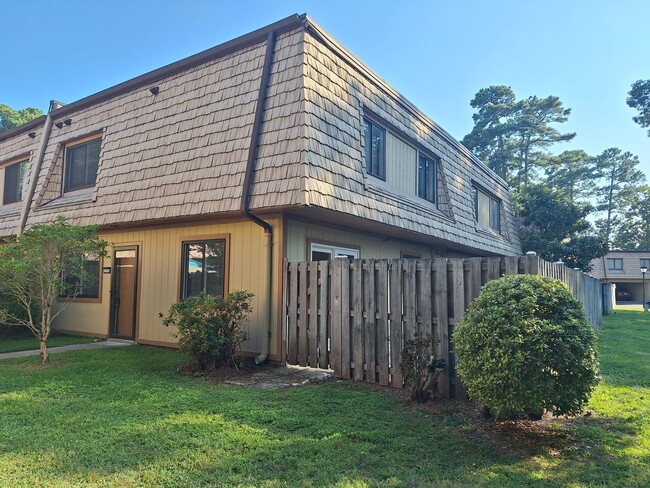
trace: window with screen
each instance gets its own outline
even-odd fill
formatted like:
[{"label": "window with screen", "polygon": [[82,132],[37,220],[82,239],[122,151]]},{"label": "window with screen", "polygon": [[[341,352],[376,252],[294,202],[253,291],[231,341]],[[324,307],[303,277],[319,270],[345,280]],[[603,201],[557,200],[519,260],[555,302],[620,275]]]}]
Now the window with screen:
[{"label": "window with screen", "polygon": [[95,185],[99,163],[101,140],[99,137],[85,142],[69,146],[66,146],[65,156],[64,185],[64,192],[69,192],[94,187]]},{"label": "window with screen", "polygon": [[5,166],[3,171],[4,175],[3,182],[3,196],[2,200],[3,206],[22,201],[23,197],[25,175],[26,171],[27,163],[24,161]]}]

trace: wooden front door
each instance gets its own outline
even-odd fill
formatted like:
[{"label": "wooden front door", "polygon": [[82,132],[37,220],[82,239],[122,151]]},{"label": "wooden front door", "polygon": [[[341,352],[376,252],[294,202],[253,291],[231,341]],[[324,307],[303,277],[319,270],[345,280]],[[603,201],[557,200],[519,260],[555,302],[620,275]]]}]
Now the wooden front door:
[{"label": "wooden front door", "polygon": [[137,309],[138,247],[132,247],[115,249],[113,257],[113,277],[112,275],[110,333],[111,337],[127,339],[134,339]]}]

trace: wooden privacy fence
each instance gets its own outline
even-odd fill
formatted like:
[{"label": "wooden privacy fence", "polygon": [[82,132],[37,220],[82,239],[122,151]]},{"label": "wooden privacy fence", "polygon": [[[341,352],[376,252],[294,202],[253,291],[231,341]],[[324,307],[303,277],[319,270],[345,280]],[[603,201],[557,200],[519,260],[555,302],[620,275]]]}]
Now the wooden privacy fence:
[{"label": "wooden privacy fence", "polygon": [[438,382],[438,391],[441,396],[464,399],[466,395],[461,382],[456,378],[452,334],[472,299],[477,296],[483,284],[507,274],[537,274],[562,280],[582,303],[592,324],[598,328],[602,325],[602,294],[599,280],[565,266],[545,262],[534,255],[520,257],[404,259],[382,260],[378,259],[350,260],[338,257],[334,261],[284,262],[284,324],[286,363],[333,370],[336,377],[402,388],[403,382],[400,367],[403,345],[418,333],[431,334],[436,352],[445,362],[446,367]]}]

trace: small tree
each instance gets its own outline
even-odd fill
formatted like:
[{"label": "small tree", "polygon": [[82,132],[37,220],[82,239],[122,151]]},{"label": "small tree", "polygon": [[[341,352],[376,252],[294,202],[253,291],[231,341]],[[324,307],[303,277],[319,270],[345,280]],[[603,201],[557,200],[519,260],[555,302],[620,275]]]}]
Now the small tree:
[{"label": "small tree", "polygon": [[[46,363],[48,359],[46,343],[51,331],[52,322],[80,292],[83,287],[91,285],[98,278],[85,271],[85,264],[89,256],[103,257],[107,255],[106,249],[109,244],[97,236],[97,226],[75,226],[68,224],[64,217],[58,217],[53,224],[37,224],[23,234],[8,241],[6,245],[0,246],[0,279],[4,293],[17,302],[20,311],[3,309],[0,321],[26,326],[40,342],[41,362]],[[62,300],[55,311],[53,306],[58,299]]]},{"label": "small tree", "polygon": [[574,415],[581,411],[598,382],[598,364],[596,352],[596,336],[586,317],[581,304],[575,300],[566,286],[558,280],[537,276],[515,275],[488,282],[470,306],[453,335],[458,372],[467,388],[470,396],[499,416],[520,413],[538,415],[546,409],[556,415]]}]

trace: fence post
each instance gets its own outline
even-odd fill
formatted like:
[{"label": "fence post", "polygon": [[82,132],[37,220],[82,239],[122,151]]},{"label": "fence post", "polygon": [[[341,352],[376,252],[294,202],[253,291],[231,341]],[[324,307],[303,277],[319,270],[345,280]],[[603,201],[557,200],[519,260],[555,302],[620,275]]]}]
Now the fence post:
[{"label": "fence post", "polygon": [[330,278],[328,261],[322,261],[319,263],[320,277],[320,292],[319,315],[319,367],[323,369],[329,368],[329,361],[328,340],[329,336],[328,331],[330,320],[329,293],[329,286]]},{"label": "fence post", "polygon": [[311,367],[318,367],[318,355],[317,351],[318,347],[318,261],[312,261],[308,263],[308,350],[307,365]]},{"label": "fence post", "polygon": [[402,388],[403,384],[403,378],[401,372],[402,332],[402,321],[403,323],[402,310],[403,303],[402,296],[402,261],[398,259],[394,259],[390,261],[389,271],[390,287],[390,344],[391,366],[391,386],[398,388]]},{"label": "fence post", "polygon": [[379,381],[382,386],[389,386],[389,353],[388,343],[389,339],[388,320],[388,260],[379,260],[377,263],[377,279],[376,283],[377,291],[377,354],[379,370]]},{"label": "fence post", "polygon": [[335,376],[341,378],[342,365],[341,350],[341,317],[342,313],[341,304],[342,297],[341,278],[344,259],[336,258],[331,262],[331,273],[330,292],[331,298],[330,302],[331,306],[331,318],[330,322],[331,328],[330,342],[331,346],[330,353],[330,364]]},{"label": "fence post", "polygon": [[376,349],[376,323],[375,294],[375,278],[374,259],[364,260],[364,324],[364,361],[366,368],[365,378],[368,383],[376,383],[376,361],[375,357]]},{"label": "fence post", "polygon": [[434,266],[436,275],[435,282],[435,295],[437,315],[437,325],[436,334],[438,353],[438,357],[444,361],[445,368],[438,380],[438,390],[440,395],[447,398],[450,396],[450,377],[449,370],[450,366],[449,343],[449,323],[447,273],[448,273],[447,258],[436,258]]},{"label": "fence post", "polygon": [[281,362],[283,366],[287,364],[287,352],[288,340],[287,336],[288,330],[288,283],[289,263],[287,258],[283,258],[282,292],[281,313],[282,328],[281,357]]},{"label": "fence post", "polygon": [[288,265],[289,274],[288,278],[289,286],[289,301],[287,323],[288,321],[287,334],[288,345],[287,348],[287,362],[294,365],[297,364],[297,347],[298,343],[297,339],[298,329],[297,323],[298,285],[298,263],[293,262]]},{"label": "fence post", "polygon": [[308,299],[307,262],[301,262],[298,266],[299,282],[298,305],[298,312],[299,316],[298,325],[298,364],[303,367],[307,365],[308,345],[308,333],[307,329],[308,323],[308,316],[307,312],[308,308]]},{"label": "fence post", "polygon": [[540,274],[540,263],[539,258],[535,252],[529,252],[524,258],[524,266],[525,274],[536,275]]}]

